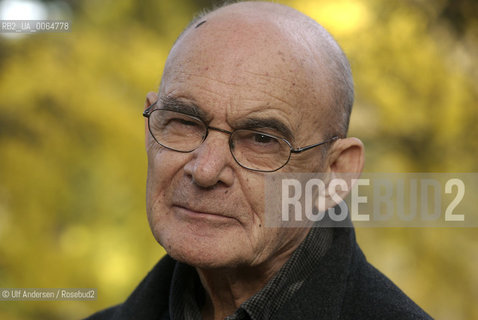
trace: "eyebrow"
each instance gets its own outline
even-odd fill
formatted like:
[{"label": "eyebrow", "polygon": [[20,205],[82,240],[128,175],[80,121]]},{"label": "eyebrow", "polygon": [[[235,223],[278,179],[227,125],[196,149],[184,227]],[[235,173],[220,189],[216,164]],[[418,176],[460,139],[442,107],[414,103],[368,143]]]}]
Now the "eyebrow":
[{"label": "eyebrow", "polygon": [[[271,129],[287,140],[292,144],[294,141],[294,136],[290,128],[280,120],[270,117],[265,118],[245,118],[238,121],[234,127],[237,129],[248,129],[252,130]],[[169,96],[160,98],[161,104],[161,109],[164,109],[184,113],[198,118],[207,123],[208,123],[211,117],[203,110],[199,106],[192,102],[181,100],[174,97]]]},{"label": "eyebrow", "polygon": [[279,133],[285,139],[292,143],[294,142],[294,137],[289,127],[279,120],[275,118],[248,118],[238,121],[238,127],[242,129],[252,129],[256,130],[265,129],[271,129]]},{"label": "eyebrow", "polygon": [[180,100],[176,98],[172,97],[160,97],[161,105],[161,109],[164,109],[184,113],[198,118],[205,121],[209,118],[207,114],[198,106],[192,102]]}]

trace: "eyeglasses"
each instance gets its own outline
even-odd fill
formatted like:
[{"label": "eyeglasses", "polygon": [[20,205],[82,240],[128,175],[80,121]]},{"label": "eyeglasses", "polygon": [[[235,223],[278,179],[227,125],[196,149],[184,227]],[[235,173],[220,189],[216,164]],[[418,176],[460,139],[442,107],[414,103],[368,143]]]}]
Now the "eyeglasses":
[{"label": "eyeglasses", "polygon": [[230,131],[206,125],[203,120],[194,116],[184,113],[167,109],[154,109],[156,101],[143,112],[143,116],[148,118],[148,125],[150,133],[157,143],[166,148],[177,152],[188,153],[193,151],[199,147],[206,139],[210,130],[221,132],[229,135],[229,146],[231,154],[237,163],[242,167],[249,170],[261,172],[273,172],[278,170],[285,166],[289,161],[292,153],[300,153],[336,140],[340,137],[336,136],[322,142],[300,148],[294,149],[289,141],[285,139],[271,134],[249,129],[238,129]]}]

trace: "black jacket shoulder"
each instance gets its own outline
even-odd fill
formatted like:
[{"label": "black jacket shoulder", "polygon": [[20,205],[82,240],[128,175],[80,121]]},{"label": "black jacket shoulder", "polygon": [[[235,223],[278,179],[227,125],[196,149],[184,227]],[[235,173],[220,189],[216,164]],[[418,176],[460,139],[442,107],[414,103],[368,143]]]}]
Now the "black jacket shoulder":
[{"label": "black jacket shoulder", "polygon": [[433,319],[399,289],[393,282],[367,262],[355,239],[354,228],[336,228],[334,232],[334,240],[332,246],[316,267],[315,272],[291,301],[278,312],[278,319],[339,319],[344,320],[377,319]]}]

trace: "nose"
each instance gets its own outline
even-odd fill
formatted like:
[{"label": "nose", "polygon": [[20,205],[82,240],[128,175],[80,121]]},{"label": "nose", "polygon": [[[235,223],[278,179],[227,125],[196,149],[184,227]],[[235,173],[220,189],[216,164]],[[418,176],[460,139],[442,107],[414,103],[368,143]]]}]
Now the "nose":
[{"label": "nose", "polygon": [[225,186],[231,186],[234,180],[234,171],[233,167],[235,164],[229,149],[228,138],[230,138],[221,131],[219,132],[210,130],[206,139],[197,149],[192,152],[193,158],[185,165],[184,169],[185,173],[191,176],[194,183],[199,186],[205,188],[213,187],[219,184],[223,184]]}]

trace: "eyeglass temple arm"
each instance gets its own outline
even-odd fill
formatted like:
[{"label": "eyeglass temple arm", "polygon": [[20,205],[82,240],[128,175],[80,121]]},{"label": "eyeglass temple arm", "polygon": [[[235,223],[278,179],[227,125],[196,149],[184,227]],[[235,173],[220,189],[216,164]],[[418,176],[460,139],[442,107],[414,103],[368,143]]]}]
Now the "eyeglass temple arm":
[{"label": "eyeglass temple arm", "polygon": [[157,101],[153,103],[148,107],[148,108],[144,110],[143,115],[145,117],[149,117],[151,111],[154,106],[156,105]]},{"label": "eyeglass temple arm", "polygon": [[291,153],[300,153],[302,152],[316,147],[322,145],[336,140],[340,138],[337,136],[335,136],[331,138],[322,142],[308,146],[300,148],[295,149],[291,149]]}]

